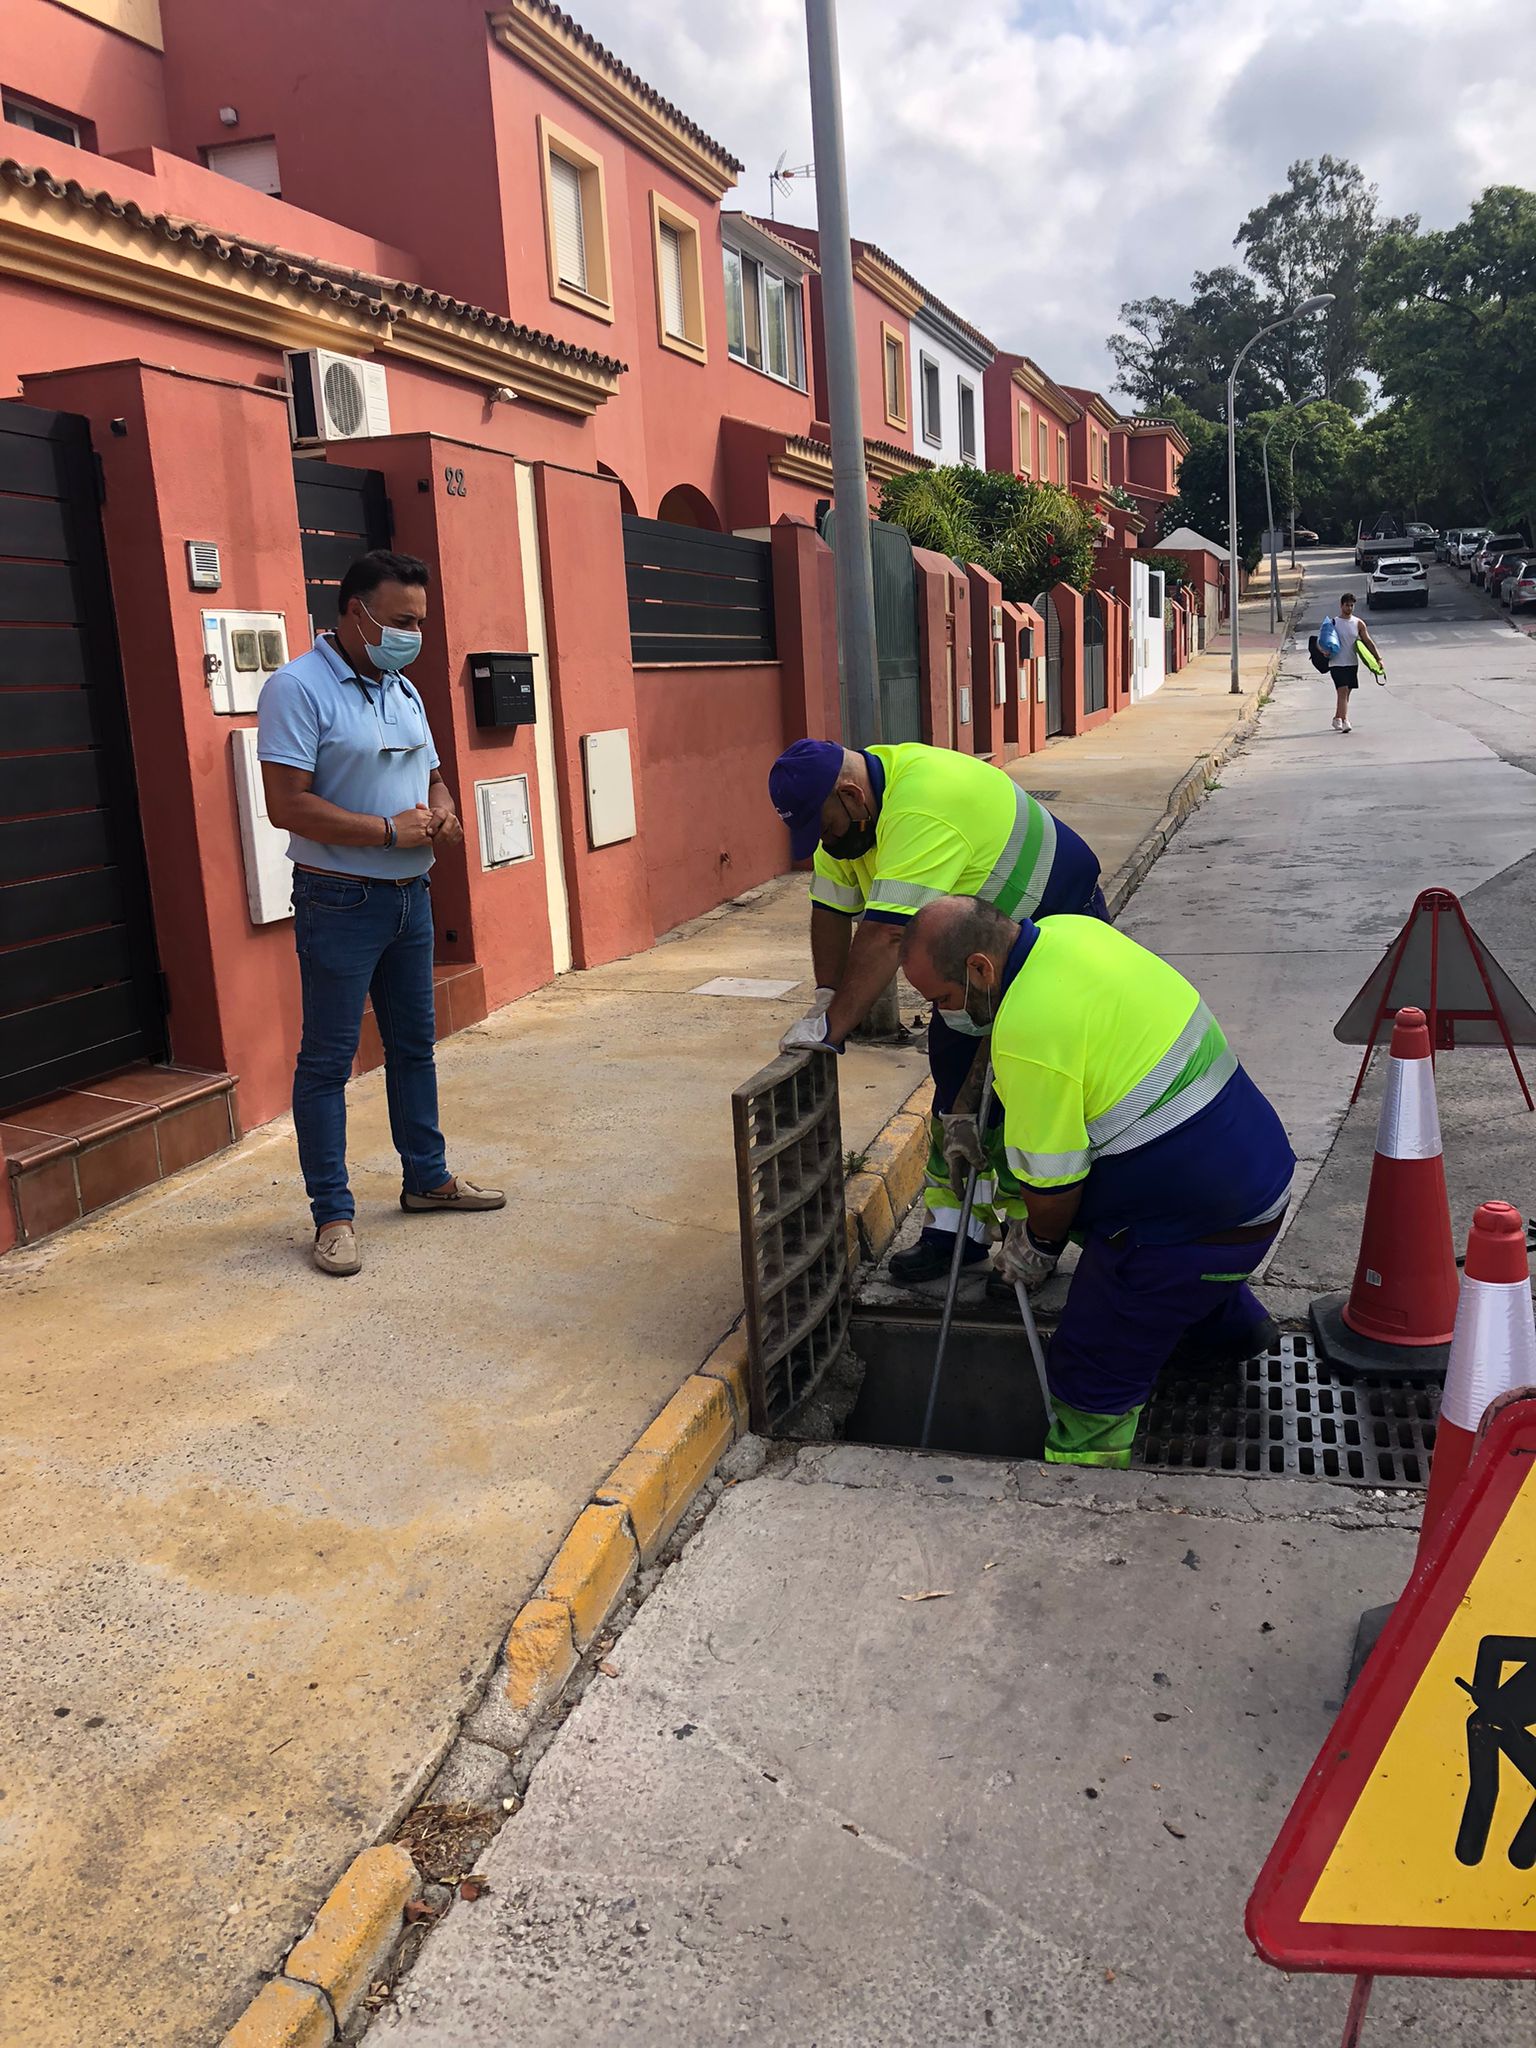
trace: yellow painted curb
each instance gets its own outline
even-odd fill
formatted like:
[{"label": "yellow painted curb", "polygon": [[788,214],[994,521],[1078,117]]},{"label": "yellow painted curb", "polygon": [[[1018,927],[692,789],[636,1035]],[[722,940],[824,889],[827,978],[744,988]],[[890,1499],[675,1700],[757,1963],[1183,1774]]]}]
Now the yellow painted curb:
[{"label": "yellow painted curb", "polygon": [[916,1088],[903,1105],[903,1113],[916,1115],[925,1121],[931,1116],[933,1107],[934,1084],[931,1075]]},{"label": "yellow painted curb", "polygon": [[746,1330],[743,1324],[728,1335],[699,1369],[701,1375],[719,1380],[728,1390],[733,1408],[736,1435],[748,1429],[750,1418],[749,1354]]},{"label": "yellow painted curb", "polygon": [[890,1120],[864,1153],[864,1170],[879,1175],[886,1188],[894,1221],[897,1226],[923,1186],[929,1145],[929,1132],[926,1120],[903,1110]]},{"label": "yellow painted curb", "polygon": [[280,1979],[267,1983],[223,2039],[222,2048],[330,2048],[335,2038],[331,2009],[324,1995],[312,1986]]},{"label": "yellow painted curb", "polygon": [[715,1464],[734,1439],[735,1425],[730,1393],[722,1381],[699,1374],[691,1376],[594,1495],[595,1501],[625,1508],[643,1563],[650,1563],[675,1528]]},{"label": "yellow painted curb", "polygon": [[639,1566],[636,1545],[623,1507],[593,1503],[582,1511],[553,1560],[540,1589],[546,1599],[564,1602],[570,1610],[572,1636],[578,1650],[586,1649],[624,1593]]},{"label": "yellow painted curb", "polygon": [[395,1843],[366,1848],[353,1861],[316,1915],[309,1930],[293,1948],[284,1966],[284,1976],[317,1987],[328,1996],[339,2024],[344,2027],[398,1937],[405,1905],[420,1889],[420,1877],[409,1854]]},{"label": "yellow painted curb", "polygon": [[505,1672],[504,1692],[508,1706],[517,1713],[536,1713],[556,1697],[577,1666],[578,1656],[573,1640],[570,1609],[564,1602],[536,1597],[525,1604],[513,1621],[504,1646]]},{"label": "yellow painted curb", "polygon": [[866,1259],[877,1260],[889,1245],[895,1233],[895,1223],[890,1200],[884,1181],[873,1173],[860,1171],[849,1178],[845,1186],[845,1200],[848,1211],[857,1221],[861,1251]]}]

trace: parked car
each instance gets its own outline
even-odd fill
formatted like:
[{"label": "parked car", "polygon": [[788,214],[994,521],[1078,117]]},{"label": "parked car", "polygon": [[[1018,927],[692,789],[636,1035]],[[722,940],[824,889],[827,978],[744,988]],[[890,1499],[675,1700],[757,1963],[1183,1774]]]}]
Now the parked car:
[{"label": "parked car", "polygon": [[1488,536],[1488,529],[1465,528],[1459,530],[1451,558],[1453,565],[1466,568],[1477,550]]},{"label": "parked car", "polygon": [[1500,592],[1501,601],[1514,611],[1536,604],[1536,558],[1527,557],[1518,564],[1513,573],[1505,579]]},{"label": "parked car", "polygon": [[1375,563],[1368,574],[1366,604],[1371,610],[1386,603],[1400,603],[1427,608],[1429,597],[1426,566],[1417,556],[1401,554],[1385,556]]},{"label": "parked car", "polygon": [[1508,550],[1524,548],[1523,536],[1516,532],[1505,532],[1486,536],[1471,557],[1470,566],[1471,579],[1474,584],[1486,586],[1486,576],[1491,563]]},{"label": "parked car", "polygon": [[1442,531],[1437,537],[1435,547],[1435,556],[1438,561],[1454,561],[1455,548],[1463,529],[1452,528]]},{"label": "parked car", "polygon": [[1294,544],[1298,547],[1313,547],[1319,545],[1319,536],[1316,531],[1298,525],[1294,530],[1293,535]]},{"label": "parked car", "polygon": [[1411,547],[1417,552],[1434,552],[1438,536],[1435,527],[1421,522],[1407,522],[1407,536]]},{"label": "parked car", "polygon": [[1498,598],[1504,581],[1527,559],[1528,549],[1522,541],[1517,547],[1504,550],[1489,559],[1484,574],[1484,586],[1491,597]]}]

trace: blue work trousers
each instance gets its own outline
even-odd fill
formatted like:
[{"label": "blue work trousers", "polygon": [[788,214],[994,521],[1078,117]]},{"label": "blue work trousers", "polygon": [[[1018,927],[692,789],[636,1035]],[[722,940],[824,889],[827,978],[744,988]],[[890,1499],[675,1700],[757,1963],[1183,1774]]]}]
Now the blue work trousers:
[{"label": "blue work trousers", "polygon": [[419,1194],[442,1187],[450,1178],[439,1124],[435,1066],[434,945],[429,878],[421,875],[401,885],[294,869],[295,936],[303,998],[303,1030],[294,1078],[293,1109],[300,1161],[316,1227],[355,1215],[346,1166],[346,1086],[358,1047],[365,1002],[371,996],[385,1055],[386,1092],[393,1140],[401,1158],[404,1190]]},{"label": "blue work trousers", "polygon": [[1134,1245],[1127,1234],[1111,1239],[1090,1232],[1083,1245],[1059,1326],[1050,1340],[1047,1377],[1052,1396],[1092,1415],[1122,1415],[1144,1403],[1163,1365],[1184,1335],[1195,1332],[1231,1348],[1238,1356],[1268,1318],[1246,1281],[1279,1234],[1280,1218],[1271,1233],[1256,1242]]}]

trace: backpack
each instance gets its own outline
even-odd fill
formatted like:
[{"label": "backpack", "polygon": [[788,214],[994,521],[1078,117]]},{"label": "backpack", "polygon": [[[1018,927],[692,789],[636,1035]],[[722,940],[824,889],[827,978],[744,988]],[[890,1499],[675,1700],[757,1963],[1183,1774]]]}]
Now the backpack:
[{"label": "backpack", "polygon": [[1320,647],[1318,635],[1314,634],[1309,637],[1307,647],[1308,655],[1314,668],[1321,673],[1329,672],[1331,665],[1329,657]]}]

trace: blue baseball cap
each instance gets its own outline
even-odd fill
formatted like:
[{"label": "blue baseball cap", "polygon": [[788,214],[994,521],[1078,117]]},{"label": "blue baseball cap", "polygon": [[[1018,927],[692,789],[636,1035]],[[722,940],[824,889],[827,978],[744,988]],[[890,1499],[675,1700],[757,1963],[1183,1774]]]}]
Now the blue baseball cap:
[{"label": "blue baseball cap", "polygon": [[844,750],[840,743],[807,738],[796,742],[777,757],[768,777],[770,799],[790,830],[792,856],[798,861],[810,857],[821,836],[821,810],[843,770]]}]

